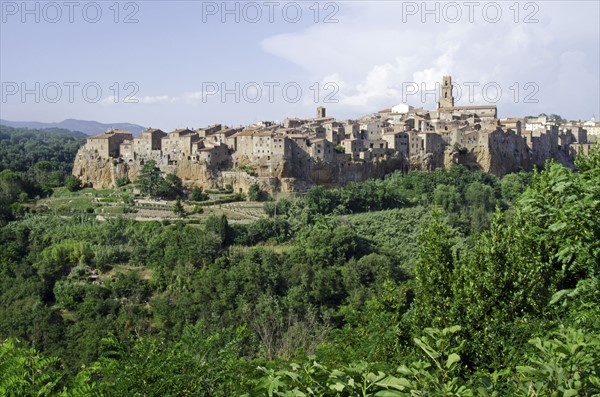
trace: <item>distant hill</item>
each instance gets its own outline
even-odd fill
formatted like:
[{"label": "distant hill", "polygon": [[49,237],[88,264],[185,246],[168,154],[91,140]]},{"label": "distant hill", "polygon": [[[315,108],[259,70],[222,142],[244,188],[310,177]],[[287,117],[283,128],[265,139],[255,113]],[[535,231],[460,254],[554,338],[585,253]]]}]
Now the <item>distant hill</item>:
[{"label": "distant hill", "polygon": [[146,128],[139,125],[128,123],[116,123],[108,124],[92,121],[69,119],[56,123],[17,121],[11,121],[0,119],[0,124],[3,125],[16,128],[43,129],[56,129],[56,128],[82,132],[88,135],[97,135],[111,128],[127,130],[135,135],[139,135]]},{"label": "distant hill", "polygon": [[[17,172],[25,173],[32,169],[37,163],[43,161],[51,163],[51,171],[59,171],[60,175],[51,176],[56,179],[52,183],[52,187],[59,186],[64,176],[69,175],[78,149],[85,143],[88,136],[81,132],[53,128],[39,130],[35,129],[17,128],[0,125],[0,171],[7,169]],[[49,182],[46,181],[38,183],[42,185]]]}]

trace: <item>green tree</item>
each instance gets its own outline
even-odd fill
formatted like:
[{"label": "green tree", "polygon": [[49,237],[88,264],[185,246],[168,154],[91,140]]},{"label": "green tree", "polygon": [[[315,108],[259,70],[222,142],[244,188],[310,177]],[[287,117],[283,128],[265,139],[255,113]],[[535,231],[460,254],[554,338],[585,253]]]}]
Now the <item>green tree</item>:
[{"label": "green tree", "polygon": [[179,197],[178,197],[174,205],[173,210],[174,214],[179,217],[185,217],[186,213],[186,212],[181,201]]},{"label": "green tree", "polygon": [[461,196],[456,187],[451,185],[439,184],[435,189],[433,193],[433,200],[434,204],[448,212],[458,212],[461,206]]},{"label": "green tree", "polygon": [[218,237],[220,243],[224,246],[230,244],[232,239],[232,231],[227,219],[226,215],[223,214],[221,217],[211,216],[206,219],[205,226],[205,230],[210,233]]},{"label": "green tree", "polygon": [[549,337],[532,339],[528,342],[535,347],[534,353],[529,356],[526,365],[517,367],[521,392],[525,395],[594,396],[600,394],[600,339],[597,335],[591,335],[575,329],[561,329]]},{"label": "green tree", "polygon": [[25,183],[19,174],[10,170],[5,170],[0,173],[0,204],[9,205],[16,201],[21,193],[25,191]]},{"label": "green tree", "polygon": [[80,190],[82,186],[81,181],[80,179],[74,176],[70,175],[65,178],[65,186],[70,192],[74,192]]},{"label": "green tree", "polygon": [[125,177],[117,177],[116,180],[116,186],[118,187],[122,187],[127,185],[131,183],[131,182],[127,176],[123,176]]},{"label": "green tree", "polygon": [[194,186],[191,191],[190,198],[193,201],[205,201],[209,199],[208,195],[203,192],[202,188],[195,186]]},{"label": "green tree", "polygon": [[8,397],[37,396],[55,396],[59,391],[59,385],[64,375],[58,368],[59,361],[59,357],[45,357],[34,349],[23,348],[18,346],[18,342],[12,339],[8,339],[0,344],[0,388],[0,395]]},{"label": "green tree", "polygon": [[452,289],[455,277],[455,260],[452,250],[452,234],[448,225],[444,223],[439,214],[434,214],[428,229],[419,236],[419,260],[415,270],[415,296],[414,309],[412,315],[418,330],[428,327],[443,328],[453,322],[452,315],[452,309],[454,297]]},{"label": "green tree", "polygon": [[526,187],[531,184],[531,173],[520,172],[518,173],[514,173],[508,174],[503,177],[501,181],[501,191],[502,197],[506,202],[512,203],[525,191]]},{"label": "green tree", "polygon": [[137,183],[143,195],[155,196],[159,190],[162,180],[160,172],[160,169],[156,166],[156,162],[154,160],[150,160],[145,162],[140,171],[137,181]]},{"label": "green tree", "polygon": [[251,201],[260,201],[262,196],[262,192],[259,185],[255,183],[249,186],[248,193],[248,199]]},{"label": "green tree", "polygon": [[183,193],[183,186],[182,181],[177,175],[169,173],[165,177],[163,183],[164,187],[161,191],[161,196],[166,198],[170,198],[181,197]]},{"label": "green tree", "polygon": [[167,174],[163,179],[161,173],[154,160],[150,160],[143,165],[138,178],[137,182],[141,192],[152,197],[167,199],[174,199],[182,196],[183,192],[182,180],[174,174]]}]

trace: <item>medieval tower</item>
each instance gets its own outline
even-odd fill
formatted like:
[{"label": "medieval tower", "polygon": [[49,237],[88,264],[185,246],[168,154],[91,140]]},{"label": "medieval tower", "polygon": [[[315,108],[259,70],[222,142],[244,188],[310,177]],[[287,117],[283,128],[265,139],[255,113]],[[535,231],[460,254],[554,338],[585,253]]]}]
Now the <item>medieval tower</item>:
[{"label": "medieval tower", "polygon": [[326,108],[322,106],[319,106],[317,109],[317,118],[325,118],[326,116]]},{"label": "medieval tower", "polygon": [[438,103],[438,108],[454,107],[454,98],[452,94],[452,83],[451,76],[443,76],[440,99]]}]

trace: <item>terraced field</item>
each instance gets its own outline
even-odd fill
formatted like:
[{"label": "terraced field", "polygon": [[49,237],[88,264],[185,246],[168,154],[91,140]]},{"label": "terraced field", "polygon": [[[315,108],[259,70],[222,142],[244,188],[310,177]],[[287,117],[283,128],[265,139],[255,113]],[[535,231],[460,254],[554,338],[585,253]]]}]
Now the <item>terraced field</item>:
[{"label": "terraced field", "polygon": [[[66,215],[75,213],[84,212],[97,215],[98,219],[104,220],[111,217],[118,216],[132,217],[140,221],[163,220],[163,219],[174,220],[180,219],[173,212],[175,201],[156,200],[145,198],[135,198],[133,194],[133,188],[128,188],[96,190],[89,188],[83,189],[77,192],[70,192],[64,188],[57,189],[51,197],[40,200],[37,205],[38,210],[45,211],[50,211]],[[263,207],[263,203],[257,202],[234,202],[224,203],[220,201],[229,196],[218,195],[203,203],[182,202],[187,213],[186,220],[202,220],[208,217],[226,215],[229,221],[233,223],[249,223],[266,216]],[[198,206],[202,208],[202,213],[197,213]]]}]

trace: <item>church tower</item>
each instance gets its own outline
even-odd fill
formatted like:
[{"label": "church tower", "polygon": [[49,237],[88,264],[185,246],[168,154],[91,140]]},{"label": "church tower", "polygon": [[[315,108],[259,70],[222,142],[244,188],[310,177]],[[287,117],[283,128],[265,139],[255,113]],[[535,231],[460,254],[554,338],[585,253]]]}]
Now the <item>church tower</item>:
[{"label": "church tower", "polygon": [[322,106],[319,106],[317,109],[317,118],[325,118],[326,116],[326,108]]},{"label": "church tower", "polygon": [[454,98],[452,95],[452,83],[451,76],[443,76],[440,99],[438,103],[438,108],[454,107]]}]

